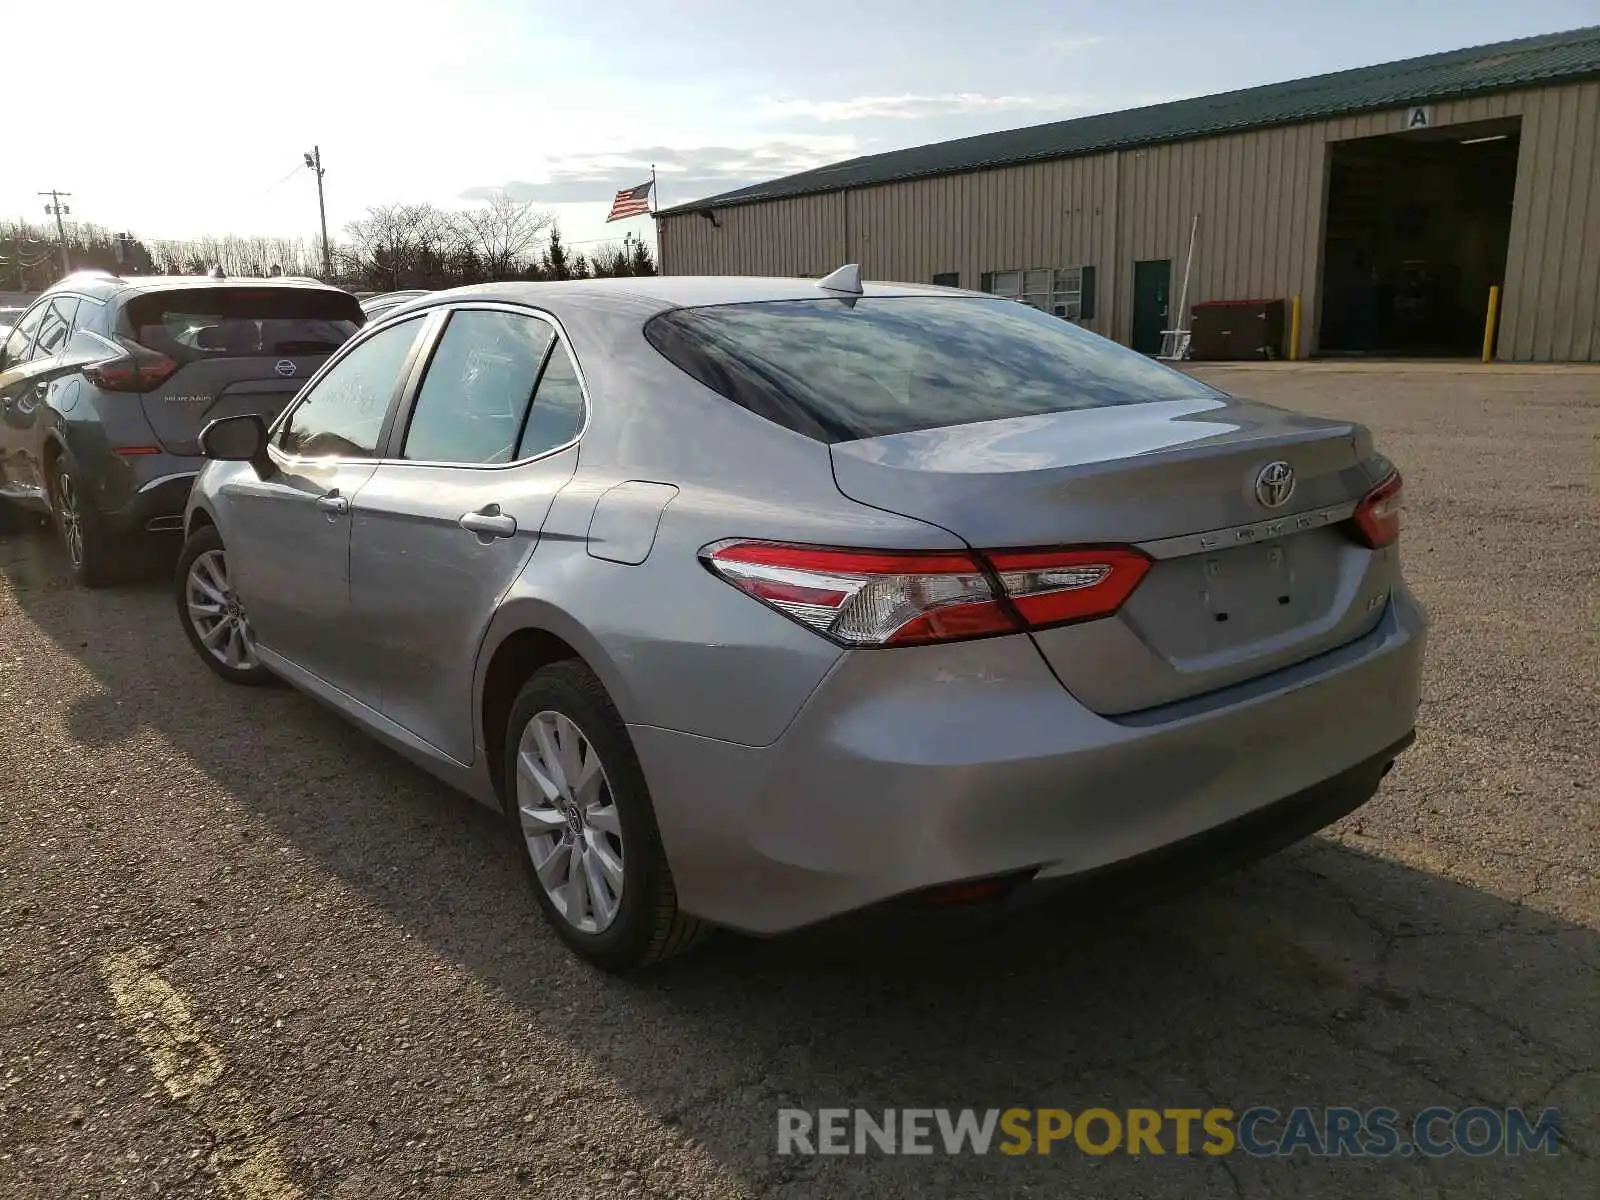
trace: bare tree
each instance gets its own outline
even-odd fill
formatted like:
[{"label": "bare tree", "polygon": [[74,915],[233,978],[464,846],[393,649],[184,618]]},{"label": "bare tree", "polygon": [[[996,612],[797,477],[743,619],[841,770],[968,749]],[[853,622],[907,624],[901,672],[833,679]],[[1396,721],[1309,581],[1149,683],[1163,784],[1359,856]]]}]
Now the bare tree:
[{"label": "bare tree", "polygon": [[531,203],[515,200],[502,190],[492,194],[485,206],[460,212],[457,219],[464,239],[471,247],[482,269],[491,281],[512,278],[525,268],[541,235],[554,224],[554,215],[548,211],[534,208]]},{"label": "bare tree", "polygon": [[397,290],[411,286],[438,287],[448,279],[448,260],[463,247],[458,221],[428,203],[383,205],[369,208],[366,216],[349,223],[346,228],[351,243],[343,252],[345,272],[373,287]]}]

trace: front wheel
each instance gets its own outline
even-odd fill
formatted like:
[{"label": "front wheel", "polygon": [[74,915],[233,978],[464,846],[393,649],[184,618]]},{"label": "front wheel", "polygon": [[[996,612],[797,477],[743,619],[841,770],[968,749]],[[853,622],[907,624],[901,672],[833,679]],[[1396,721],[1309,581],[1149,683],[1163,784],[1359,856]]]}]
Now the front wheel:
[{"label": "front wheel", "polygon": [[222,539],[214,526],[205,525],[189,538],[179,559],[175,578],[178,618],[192,646],[210,668],[229,683],[259,686],[272,678],[257,656],[254,635],[244,606],[234,587]]},{"label": "front wheel", "polygon": [[612,971],[628,970],[669,957],[701,941],[708,927],[678,910],[675,889],[642,771],[623,724],[599,680],[581,663],[565,660],[536,671],[519,693],[508,720],[505,773],[508,809],[532,886],[547,920],[567,945],[595,964]]}]

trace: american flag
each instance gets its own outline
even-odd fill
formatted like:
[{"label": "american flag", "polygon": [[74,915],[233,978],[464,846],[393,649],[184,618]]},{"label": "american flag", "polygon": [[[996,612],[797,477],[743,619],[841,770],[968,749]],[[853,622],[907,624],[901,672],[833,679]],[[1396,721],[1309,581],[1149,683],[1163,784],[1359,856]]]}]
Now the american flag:
[{"label": "american flag", "polygon": [[649,197],[654,181],[652,180],[631,188],[623,189],[617,193],[607,222],[649,213]]}]

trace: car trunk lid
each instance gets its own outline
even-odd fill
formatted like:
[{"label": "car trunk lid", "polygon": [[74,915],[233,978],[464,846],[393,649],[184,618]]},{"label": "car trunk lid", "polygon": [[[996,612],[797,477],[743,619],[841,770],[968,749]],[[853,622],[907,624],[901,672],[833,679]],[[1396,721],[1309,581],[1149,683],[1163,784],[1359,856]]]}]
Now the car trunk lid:
[{"label": "car trunk lid", "polygon": [[[1152,708],[1247,679],[1335,647],[1370,629],[1394,574],[1392,549],[1372,551],[1351,540],[1342,524],[1388,466],[1373,455],[1369,434],[1358,425],[1306,416],[1218,395],[1054,413],[920,430],[832,445],[833,465],[839,490],[857,501],[942,526],[981,550],[1115,543],[1139,546],[1154,560],[1148,574],[1120,610],[1110,618],[1034,631],[1039,649],[1065,686],[1096,712],[1122,714]],[[1286,463],[1295,481],[1286,499],[1256,486],[1264,469]]]}]

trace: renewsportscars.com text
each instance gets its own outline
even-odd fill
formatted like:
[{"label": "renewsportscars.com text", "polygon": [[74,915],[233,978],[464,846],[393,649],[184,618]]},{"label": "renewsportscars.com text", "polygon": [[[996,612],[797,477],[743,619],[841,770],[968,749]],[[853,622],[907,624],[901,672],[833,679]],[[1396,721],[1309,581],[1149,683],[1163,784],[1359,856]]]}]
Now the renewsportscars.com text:
[{"label": "renewsportscars.com text", "polygon": [[1502,1156],[1558,1153],[1560,1116],[1553,1108],[1530,1117],[1520,1109],[1428,1107],[1407,1118],[1394,1108],[1345,1106],[1277,1108],[1257,1105],[1238,1111],[1226,1108],[1034,1109],[780,1109],[777,1115],[777,1151],[784,1155],[988,1155],[1049,1155],[1056,1152],[1095,1155],[1224,1155],[1242,1153],[1257,1157],[1290,1157],[1298,1153],[1319,1157]]}]

